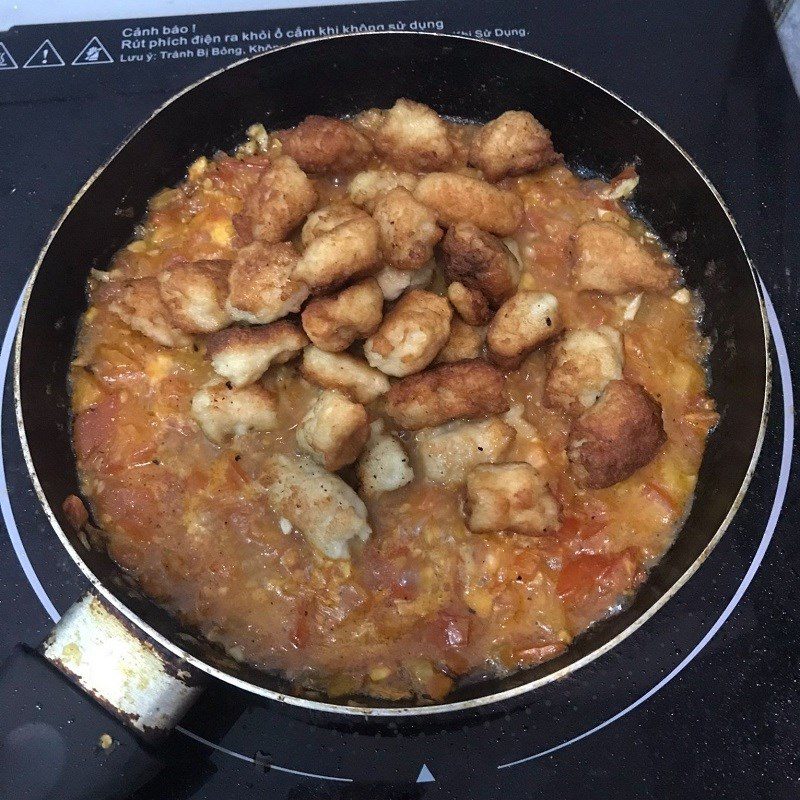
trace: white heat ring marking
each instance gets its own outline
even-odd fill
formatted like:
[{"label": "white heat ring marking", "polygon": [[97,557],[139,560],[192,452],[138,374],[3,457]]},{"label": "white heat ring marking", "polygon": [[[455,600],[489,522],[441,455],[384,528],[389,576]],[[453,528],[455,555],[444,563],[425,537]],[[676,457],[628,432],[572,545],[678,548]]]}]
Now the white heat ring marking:
[{"label": "white heat ring marking", "polygon": [[768,319],[778,359],[781,379],[783,400],[784,432],[780,472],[774,500],[764,533],[753,560],[736,592],[720,616],[702,639],[674,669],[639,699],[608,719],[579,735],[559,744],[529,756],[499,765],[496,769],[503,769],[535,760],[558,751],[586,738],[610,725],[641,705],[658,692],[682,671],[703,649],[716,634],[730,616],[745,593],[762,562],[778,522],[787,490],[791,467],[794,436],[793,391],[788,355],[779,322],[770,298],[763,281],[759,278],[766,305]]},{"label": "white heat ring marking", "polygon": [[[0,509],[12,546],[25,575],[41,604],[54,623],[59,621],[60,615],[45,591],[32,565],[22,542],[13,514],[9,498],[5,472],[2,442],[0,444]],[[10,357],[20,316],[24,290],[16,304],[9,321],[0,352],[0,432],[2,430],[3,397]]]},{"label": "white heat ring marking", "polygon": [[[503,769],[544,757],[588,737],[613,723],[644,703],[681,672],[702,650],[725,623],[747,589],[760,566],[779,519],[788,484],[794,436],[793,395],[790,366],[783,335],[770,296],[763,282],[759,278],[766,305],[768,319],[778,358],[783,396],[784,432],[780,473],[772,507],[765,531],[754,558],[733,598],[709,631],[690,653],[663,679],[636,701],[605,721],[579,735],[551,748],[517,760],[499,765],[496,769]],[[41,604],[53,621],[57,622],[61,618],[38,578],[22,543],[6,490],[0,493],[0,508],[12,546],[25,575]],[[0,379],[5,387],[10,355],[19,319],[22,301],[21,295],[10,318],[0,353]],[[241,760],[253,763],[254,759],[211,742],[183,728],[177,727],[181,733],[203,744]],[[318,775],[272,765],[271,769],[289,774],[343,782],[353,782],[350,778]],[[6,488],[2,443],[0,439],[0,483]],[[2,424],[2,403],[0,403],[0,427]]]},{"label": "white heat ring marking", "polygon": [[[213,749],[231,756],[240,760],[255,764],[256,762],[255,758],[239,753],[207,740],[200,736],[180,726],[176,726],[176,729],[190,738]],[[276,771],[299,776],[331,781],[348,782],[353,782],[353,778],[331,776],[307,772],[269,764],[267,768],[271,771]]]}]

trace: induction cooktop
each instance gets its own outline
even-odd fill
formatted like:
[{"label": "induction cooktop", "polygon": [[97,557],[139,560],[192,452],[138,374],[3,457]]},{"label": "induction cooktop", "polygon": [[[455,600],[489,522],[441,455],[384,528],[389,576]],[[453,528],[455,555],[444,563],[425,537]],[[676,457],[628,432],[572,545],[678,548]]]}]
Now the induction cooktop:
[{"label": "induction cooktop", "polygon": [[[658,123],[692,154],[726,199],[762,280],[772,336],[773,388],[768,430],[752,486],[731,527],[700,571],[654,618],[610,652],[565,679],[510,702],[472,712],[395,722],[315,714],[254,697],[222,683],[210,687],[170,739],[166,771],[132,797],[237,800],[241,798],[584,798],[799,797],[800,785],[798,704],[800,563],[798,489],[791,475],[794,430],[792,372],[797,356],[800,232],[800,109],[766,9],[756,2],[647,3],[473,2],[457,4],[422,0],[234,13],[21,26],[0,33],[0,188],[3,240],[0,255],[2,329],[0,375],[3,379],[1,509],[5,531],[0,540],[0,654],[20,641],[36,644],[87,585],[49,528],[28,480],[14,421],[9,361],[23,284],[51,227],[76,190],[134,126],[177,89],[230,62],[300,38],[377,29],[440,31],[499,41],[568,64],[615,92]],[[5,776],[15,798],[45,797]]]}]

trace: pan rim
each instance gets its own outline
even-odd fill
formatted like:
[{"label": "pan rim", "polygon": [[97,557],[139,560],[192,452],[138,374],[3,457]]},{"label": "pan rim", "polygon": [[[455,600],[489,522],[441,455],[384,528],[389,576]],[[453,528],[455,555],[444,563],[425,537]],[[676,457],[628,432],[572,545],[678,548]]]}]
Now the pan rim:
[{"label": "pan rim", "polygon": [[[379,32],[375,31],[314,38],[290,44],[234,62],[210,73],[180,90],[159,106],[128,135],[113,152],[91,175],[66,207],[46,239],[25,285],[14,349],[14,407],[18,433],[25,462],[40,504],[62,545],[95,590],[149,637],[192,666],[209,675],[250,693],[311,711],[366,717],[413,717],[452,713],[479,708],[514,698],[569,675],[602,656],[635,632],[658,612],[691,578],[714,549],[730,525],[743,501],[756,468],[766,433],[772,384],[772,367],[769,326],[765,304],[756,269],[746,249],[736,222],[717,189],[685,149],[656,123],[612,91],[574,69],[546,57],[504,44],[454,34],[404,31]],[[330,40],[366,37],[386,37],[395,35],[451,40],[507,50],[551,65],[583,80],[620,103],[649,125],[681,155],[709,189],[728,220],[747,262],[759,304],[764,338],[765,364],[764,394],[758,433],[752,455],[743,479],[728,512],[702,551],[660,597],[636,619],[608,641],[574,662],[550,674],[509,689],[466,700],[420,706],[388,707],[338,704],[280,692],[250,683],[191,654],[143,620],[110,590],[91,570],[69,540],[57,519],[40,483],[27,441],[23,415],[20,376],[22,343],[29,300],[42,263],[58,231],[77,203],[104,170],[140,131],[163,110],[185,94],[209,80],[244,63],[268,57],[273,53]]]}]

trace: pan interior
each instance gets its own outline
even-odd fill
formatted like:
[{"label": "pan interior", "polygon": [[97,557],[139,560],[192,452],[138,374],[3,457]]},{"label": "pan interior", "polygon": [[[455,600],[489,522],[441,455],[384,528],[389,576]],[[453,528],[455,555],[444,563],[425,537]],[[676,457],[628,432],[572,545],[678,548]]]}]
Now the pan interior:
[{"label": "pan interior", "polygon": [[[60,507],[65,497],[78,491],[71,441],[66,377],[78,320],[86,305],[85,286],[89,268],[105,268],[113,254],[129,240],[150,196],[163,186],[178,183],[192,160],[237,145],[249,125],[259,120],[268,129],[291,127],[309,113],[343,117],[365,108],[390,106],[397,97],[411,97],[452,117],[484,122],[509,109],[528,109],[552,131],[554,142],[572,167],[609,177],[634,162],[641,177],[635,209],[672,250],[689,286],[700,290],[705,304],[704,331],[715,342],[708,364],[721,421],[710,438],[699,476],[694,504],[680,535],[627,608],[584,633],[560,658],[504,678],[465,683],[446,699],[444,710],[462,701],[481,701],[543,680],[600,651],[653,610],[700,561],[738,500],[760,438],[767,380],[765,334],[760,299],[749,263],[732,223],[711,188],[681,152],[650,123],[602,89],[560,66],[510,49],[464,39],[425,35],[382,34],[321,40],[266,54],[222,71],[174,99],[128,140],[70,209],[44,253],[31,289],[19,348],[18,387],[25,436],[43,500],[83,569],[178,652],[185,652],[256,692],[292,696],[292,688],[279,678],[241,665],[181,627],[170,615],[146,598],[103,552],[86,550],[71,530]],[[369,700],[371,707],[392,706]]]}]

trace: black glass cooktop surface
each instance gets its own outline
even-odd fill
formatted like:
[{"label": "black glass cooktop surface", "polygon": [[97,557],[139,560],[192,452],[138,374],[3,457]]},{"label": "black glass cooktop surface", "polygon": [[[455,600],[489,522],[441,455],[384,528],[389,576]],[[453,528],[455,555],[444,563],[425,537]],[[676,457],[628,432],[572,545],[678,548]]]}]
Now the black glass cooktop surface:
[{"label": "black glass cooktop surface", "polygon": [[800,255],[800,108],[766,10],[759,2],[643,3],[450,3],[422,1],[21,27],[0,34],[0,194],[3,348],[2,465],[7,492],[0,495],[5,534],[0,540],[0,653],[19,641],[36,643],[85,588],[85,581],[59,545],[35,499],[22,458],[14,418],[9,365],[20,292],[48,232],[75,192],[132,128],[174,92],[212,70],[266,48],[312,36],[391,28],[458,33],[497,40],[567,64],[614,91],[655,121],[689,151],[726,199],[764,284],[772,331],[773,385],[769,427],[750,491],[732,526],[697,574],[654,618],[612,651],[561,682],[545,686],[518,702],[457,716],[393,724],[306,714],[217,683],[207,691],[172,738],[170,769],[134,797],[236,800],[240,798],[600,798],[799,797],[800,624],[796,610],[800,581],[798,488],[790,473],[793,440],[792,369],[797,356]]}]

